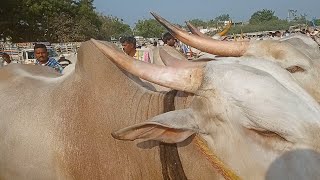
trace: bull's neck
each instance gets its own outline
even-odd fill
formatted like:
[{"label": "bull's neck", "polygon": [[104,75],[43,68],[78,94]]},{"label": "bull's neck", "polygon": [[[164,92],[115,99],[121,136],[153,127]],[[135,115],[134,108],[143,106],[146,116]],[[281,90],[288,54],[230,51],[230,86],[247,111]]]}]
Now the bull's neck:
[{"label": "bull's neck", "polygon": [[[128,107],[127,100],[132,104],[132,108],[136,109],[140,114],[144,114],[138,121],[143,119],[145,121],[147,119],[163,112],[167,105],[166,100],[166,93],[161,93],[152,91],[147,88],[144,82],[142,82],[139,78],[132,75],[119,68],[101,52],[98,49],[98,48],[89,41],[82,44],[78,56],[78,60],[76,66],[76,75],[80,77],[83,82],[84,80],[88,89],[90,87],[93,98],[100,98],[110,102],[111,99],[114,99],[113,104],[125,107]],[[121,97],[124,100],[120,100]]]}]

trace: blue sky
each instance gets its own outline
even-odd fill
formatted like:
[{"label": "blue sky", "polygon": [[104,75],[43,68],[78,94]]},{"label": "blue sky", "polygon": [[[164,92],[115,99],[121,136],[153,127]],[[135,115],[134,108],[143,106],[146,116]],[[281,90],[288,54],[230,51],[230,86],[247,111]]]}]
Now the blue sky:
[{"label": "blue sky", "polygon": [[297,15],[306,14],[308,19],[310,20],[314,17],[320,18],[320,0],[241,0],[223,0],[219,1],[209,0],[138,0],[94,0],[94,5],[97,11],[102,13],[105,15],[111,15],[123,19],[125,23],[133,27],[135,23],[139,20],[152,18],[150,11],[155,12],[163,17],[173,23],[184,24],[184,21],[194,19],[201,19],[206,21],[214,18],[222,14],[229,14],[234,21],[244,21],[249,20],[251,15],[258,10],[267,9],[275,11],[275,15],[283,19],[287,17],[288,9],[297,10]]}]

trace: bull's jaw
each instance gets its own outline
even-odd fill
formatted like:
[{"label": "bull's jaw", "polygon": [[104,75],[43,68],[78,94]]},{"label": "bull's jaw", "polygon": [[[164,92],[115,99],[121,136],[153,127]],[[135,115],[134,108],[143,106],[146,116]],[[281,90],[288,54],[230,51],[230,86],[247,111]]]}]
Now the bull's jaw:
[{"label": "bull's jaw", "polygon": [[[208,154],[212,153],[222,164],[222,166],[213,168],[217,169],[223,169],[223,171],[230,172],[238,176],[242,179],[264,179],[268,167],[276,157],[278,155],[275,153],[268,153],[268,155],[263,155],[264,150],[260,147],[254,144],[253,140],[244,133],[241,125],[237,122],[231,122],[225,121],[227,116],[231,116],[226,113],[221,113],[214,119],[207,118],[205,121],[203,117],[196,116],[200,119],[203,119],[199,122],[205,122],[207,123],[198,124],[200,129],[205,129],[205,133],[198,134],[204,139],[210,150]],[[198,99],[196,98],[193,104],[200,104],[200,102],[195,103]],[[204,110],[206,107],[202,106],[198,106]],[[239,113],[238,117],[243,118]],[[219,107],[224,107],[221,103]],[[217,165],[216,160],[213,160]]]},{"label": "bull's jaw", "polygon": [[232,138],[221,140],[220,144],[210,136],[204,135],[203,137],[209,145],[214,154],[223,162],[225,167],[229,167],[229,170],[235,173],[242,179],[253,179],[257,180],[272,179],[317,179],[320,174],[317,169],[320,165],[320,155],[319,153],[309,149],[295,149],[283,152],[266,152],[247,142],[243,143],[236,141],[230,141]]},{"label": "bull's jaw", "polygon": [[203,84],[197,95],[193,100],[191,108],[192,107],[198,127],[205,133],[201,133],[201,135],[206,141],[210,148],[212,153],[220,159],[228,169],[226,170],[233,172],[244,179],[265,179],[267,175],[274,174],[270,169],[272,164],[284,154],[288,150],[294,148],[292,143],[287,142],[279,137],[275,137],[272,139],[266,139],[262,136],[244,126],[241,122],[246,122],[250,121],[237,106],[233,106],[229,101],[222,100],[230,98],[221,98],[223,95],[222,91],[212,88]]},{"label": "bull's jaw", "polygon": [[[235,123],[222,122],[208,134],[201,134],[201,136],[208,145],[211,151],[224,165],[224,167],[228,167],[227,171],[232,171],[242,179],[298,179],[316,179],[320,177],[320,173],[317,169],[320,165],[320,151],[314,151],[315,147],[311,147],[303,142],[297,143],[284,142],[284,140],[278,139],[275,143],[274,139],[268,144],[268,138],[277,138],[279,137],[269,137],[266,139],[259,134],[245,128],[240,125],[232,126],[232,124],[237,124]],[[301,164],[305,164],[302,167]]]}]

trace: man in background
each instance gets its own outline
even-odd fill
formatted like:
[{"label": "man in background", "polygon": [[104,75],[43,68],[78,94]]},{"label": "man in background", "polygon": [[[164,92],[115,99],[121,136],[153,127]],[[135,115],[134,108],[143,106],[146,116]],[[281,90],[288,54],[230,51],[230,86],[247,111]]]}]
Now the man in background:
[{"label": "man in background", "polygon": [[164,46],[169,46],[175,49],[185,57],[187,57],[186,52],[187,54],[188,49],[182,49],[184,48],[188,48],[186,47],[177,46],[177,40],[173,35],[168,32],[166,32],[162,37],[162,41],[164,42]]},{"label": "man in background", "polygon": [[46,47],[44,44],[35,44],[34,49],[34,54],[36,59],[36,63],[34,64],[38,65],[47,66],[52,68],[56,70],[57,72],[62,73],[63,69],[62,67],[54,58],[50,57]]},{"label": "man in background", "polygon": [[168,32],[167,32],[163,35],[162,40],[164,43],[164,45],[169,45],[167,46],[175,47],[176,43],[176,38],[173,36]]},{"label": "man in background", "polygon": [[138,51],[136,48],[136,39],[134,37],[130,36],[128,37],[123,37],[120,39],[120,43],[122,44],[123,51],[128,55],[138,60],[144,61],[146,62],[150,62],[150,58],[149,53],[148,51],[144,51],[142,50]]},{"label": "man in background", "polygon": [[58,61],[58,62],[62,67],[63,68],[64,68],[69,65],[73,63],[69,60],[67,59],[66,59],[64,55],[60,55],[60,57]]},{"label": "man in background", "polygon": [[7,53],[3,53],[1,57],[2,57],[2,61],[0,63],[0,67],[6,66],[7,65],[11,63],[12,62],[10,57]]}]

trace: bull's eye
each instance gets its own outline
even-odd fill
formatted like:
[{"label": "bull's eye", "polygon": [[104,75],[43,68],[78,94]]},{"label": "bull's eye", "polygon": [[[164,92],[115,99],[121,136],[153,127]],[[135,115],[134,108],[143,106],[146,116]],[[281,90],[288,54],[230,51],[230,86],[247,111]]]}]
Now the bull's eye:
[{"label": "bull's eye", "polygon": [[291,73],[302,72],[303,72],[306,70],[299,66],[291,66],[285,69]]},{"label": "bull's eye", "polygon": [[270,140],[270,139],[283,141],[287,141],[287,139],[286,139],[280,135],[274,132],[266,130],[260,130],[252,129],[248,129],[252,132],[253,132],[258,135],[262,137]]},{"label": "bull's eye", "polygon": [[250,128],[246,128],[245,131],[248,136],[252,140],[260,146],[265,148],[265,150],[277,151],[281,152],[285,150],[289,150],[292,146],[294,143],[288,140],[284,137],[276,132],[270,131],[263,129]]},{"label": "bull's eye", "polygon": [[271,131],[266,131],[268,130],[264,131],[257,131],[255,132],[263,136],[273,138],[279,138],[283,140],[285,140],[283,137]]}]

